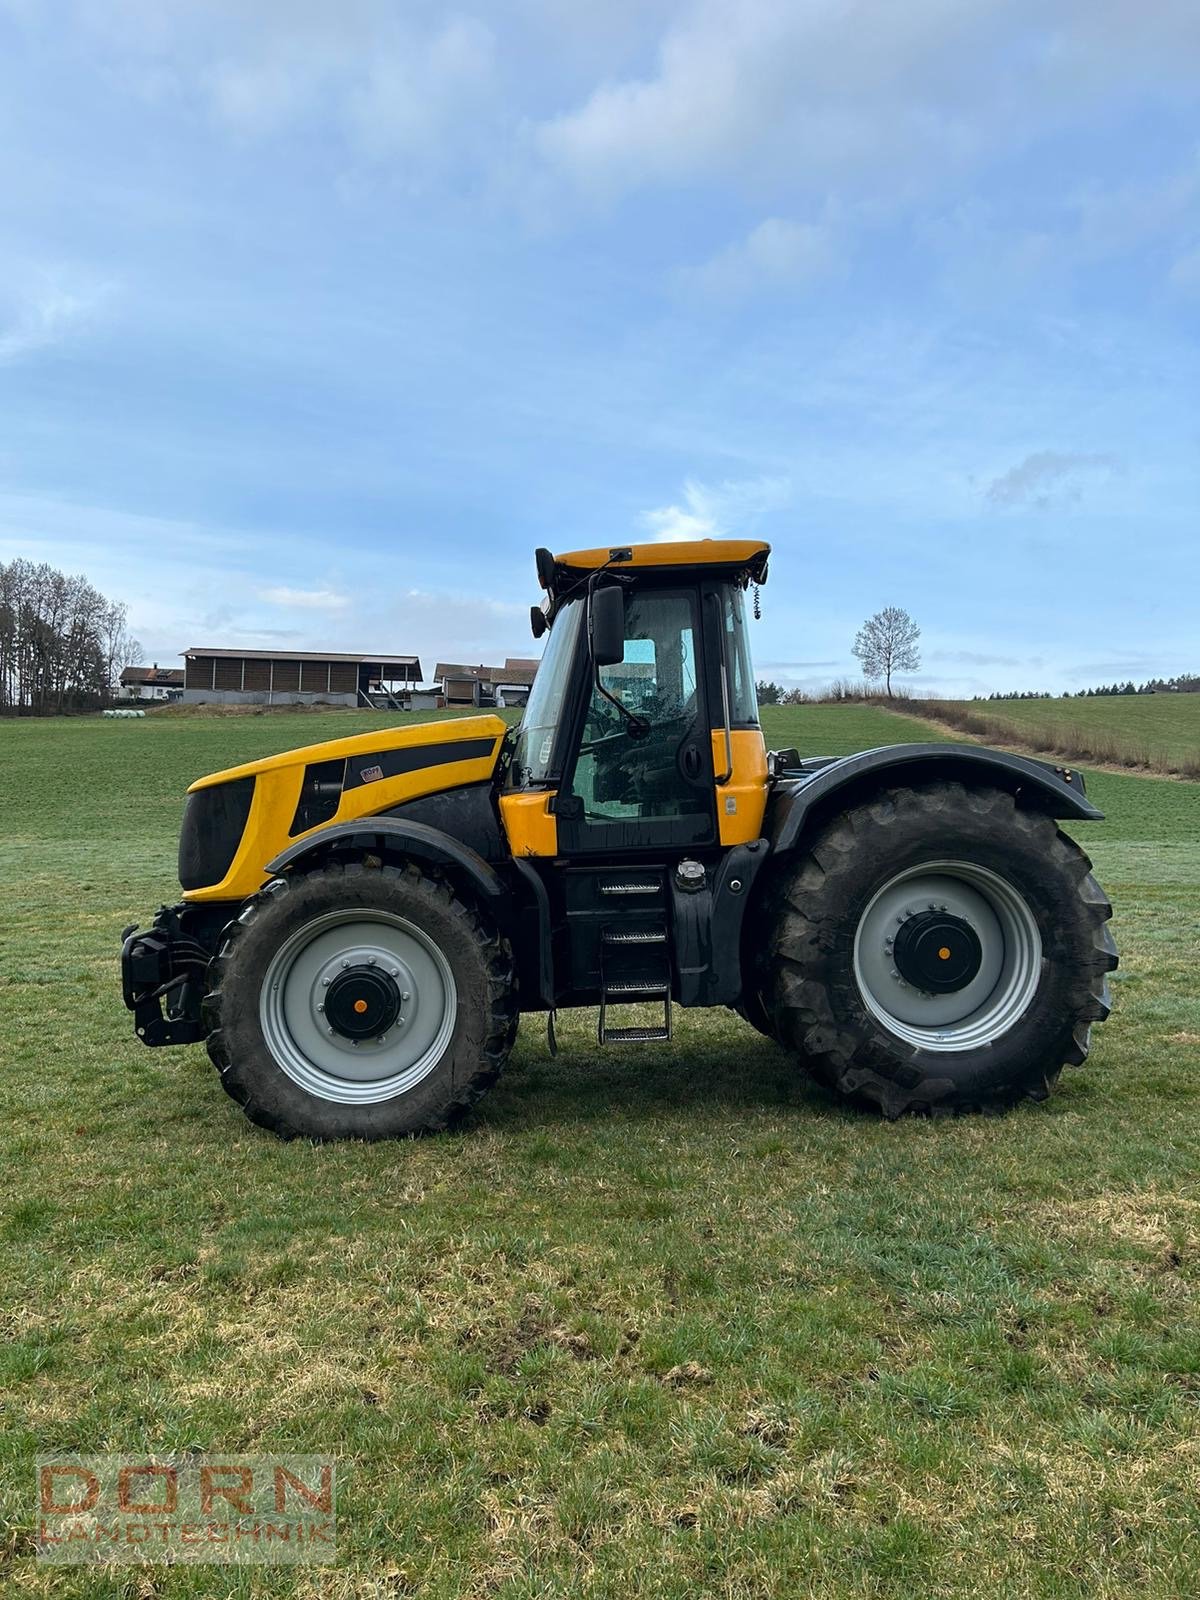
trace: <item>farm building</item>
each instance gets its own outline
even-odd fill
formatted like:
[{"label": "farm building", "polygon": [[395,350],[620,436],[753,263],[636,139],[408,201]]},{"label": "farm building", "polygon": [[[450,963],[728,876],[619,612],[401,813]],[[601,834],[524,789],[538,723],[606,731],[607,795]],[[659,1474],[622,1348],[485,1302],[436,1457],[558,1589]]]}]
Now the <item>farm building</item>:
[{"label": "farm building", "polygon": [[422,680],[421,666],[417,656],[393,654],[389,656],[310,652],[284,652],[193,647],[185,652],[184,703],[271,704],[302,704],[323,703],[391,709],[405,709],[407,696]]},{"label": "farm building", "polygon": [[118,698],[123,701],[137,700],[161,702],[180,699],[184,688],[185,676],[184,670],[159,668],[156,662],[151,666],[130,666],[122,670],[119,682]]},{"label": "farm building", "polygon": [[441,683],[446,706],[518,706],[526,704],[539,664],[538,660],[530,658],[508,658],[503,666],[470,666],[446,663],[438,663],[434,676]]}]

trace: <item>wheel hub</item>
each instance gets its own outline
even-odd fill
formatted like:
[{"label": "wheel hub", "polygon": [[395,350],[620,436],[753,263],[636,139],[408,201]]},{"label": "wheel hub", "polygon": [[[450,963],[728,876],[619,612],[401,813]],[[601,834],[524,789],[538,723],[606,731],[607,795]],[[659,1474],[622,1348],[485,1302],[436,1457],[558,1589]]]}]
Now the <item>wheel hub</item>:
[{"label": "wheel hub", "polygon": [[1037,920],[1025,899],[1007,879],[975,862],[939,858],[900,871],[877,891],[860,915],[853,948],[854,977],[866,1008],[887,1031],[913,1047],[940,1051],[963,1051],[991,1044],[1003,1036],[1034,999],[1042,966],[1042,944]]},{"label": "wheel hub", "polygon": [[432,1071],[451,1041],[458,1009],[454,976],[444,954],[425,931],[400,914],[373,908],[348,907],[319,915],[301,926],[279,948],[268,967],[261,989],[260,1018],[265,1042],[282,1071],[305,1090],[331,1103],[366,1105],[383,1102],[411,1089]]},{"label": "wheel hub", "polygon": [[325,997],[324,1014],[331,1029],[340,1036],[356,1041],[384,1036],[395,1024],[400,1015],[401,993],[392,976],[376,965],[359,964],[342,970],[330,983]]},{"label": "wheel hub", "polygon": [[965,988],[978,974],[982,959],[981,941],[969,921],[945,911],[931,909],[907,918],[896,933],[893,950],[893,960],[900,977],[915,988],[933,994],[950,994]]}]

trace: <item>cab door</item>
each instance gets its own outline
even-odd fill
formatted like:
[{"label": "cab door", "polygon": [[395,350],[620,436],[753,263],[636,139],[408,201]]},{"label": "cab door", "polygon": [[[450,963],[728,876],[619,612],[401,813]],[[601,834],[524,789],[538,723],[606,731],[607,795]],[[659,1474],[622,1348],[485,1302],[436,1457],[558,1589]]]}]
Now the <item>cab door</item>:
[{"label": "cab door", "polygon": [[564,855],[674,850],[713,844],[718,839],[711,736],[703,652],[700,595],[695,587],[642,587],[626,596],[624,660],[599,669],[600,681],[611,700],[591,683],[577,740],[554,807],[558,825],[558,850]]}]

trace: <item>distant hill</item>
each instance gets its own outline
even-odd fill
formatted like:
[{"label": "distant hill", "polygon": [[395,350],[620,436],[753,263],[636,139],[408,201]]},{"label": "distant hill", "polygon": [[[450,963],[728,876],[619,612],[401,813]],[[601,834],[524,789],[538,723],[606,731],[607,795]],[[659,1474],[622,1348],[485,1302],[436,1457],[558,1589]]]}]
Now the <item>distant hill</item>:
[{"label": "distant hill", "polygon": [[1084,696],[1072,698],[961,702],[945,701],[912,702],[911,710],[948,726],[1003,744],[1016,744],[1038,753],[1080,762],[1090,761],[1200,778],[1200,694],[1180,692]]}]

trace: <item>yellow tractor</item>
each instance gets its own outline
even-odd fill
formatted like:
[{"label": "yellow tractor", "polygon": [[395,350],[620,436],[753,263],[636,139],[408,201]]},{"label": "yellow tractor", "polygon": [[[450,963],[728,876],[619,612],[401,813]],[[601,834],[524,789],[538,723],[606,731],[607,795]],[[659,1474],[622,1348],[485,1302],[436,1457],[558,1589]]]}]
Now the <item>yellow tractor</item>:
[{"label": "yellow tractor", "polygon": [[519,727],[489,715],[391,727],[288,752],[204,777],[189,789],[178,855],[183,900],[123,936],[122,983],[138,1036],[149,1046],[205,1041],[225,1087],[252,1120],[286,1137],[373,1139],[443,1129],[476,1100],[503,1069],[523,1012],[553,1017],[559,1007],[598,1007],[602,1044],[669,1040],[673,1007],[732,1006],[833,1090],[894,1116],[999,1106],[1046,1096],[1062,1065],[1085,1060],[1091,1025],[1109,1014],[1110,908],[1084,853],[1055,823],[1099,819],[1078,773],[982,747],[927,743],[878,748],[837,760],[764,749],[743,607],[746,590],[766,580],[769,545],[725,540],[536,554],[545,603],[532,610],[534,634],[549,639]]}]

